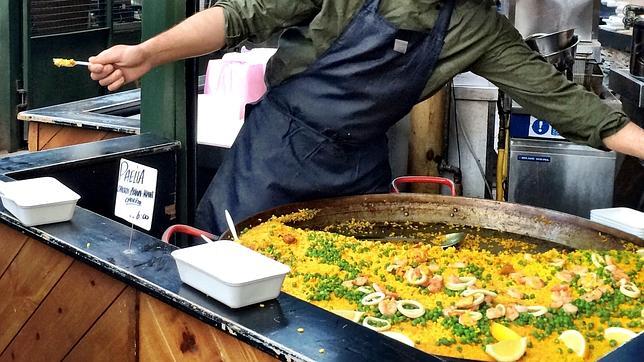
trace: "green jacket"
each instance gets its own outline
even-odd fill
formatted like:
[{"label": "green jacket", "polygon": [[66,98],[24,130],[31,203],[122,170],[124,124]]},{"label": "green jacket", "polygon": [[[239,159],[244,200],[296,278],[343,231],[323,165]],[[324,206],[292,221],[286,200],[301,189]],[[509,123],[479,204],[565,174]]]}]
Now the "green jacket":
[{"label": "green jacket", "polygon": [[[599,101],[597,96],[570,82],[552,66],[544,61],[526,45],[519,33],[506,18],[498,13],[490,0],[456,0],[457,4],[436,70],[426,84],[421,100],[430,96],[457,74],[466,71],[471,71],[486,78],[508,94],[534,116],[548,120],[566,139],[598,148],[603,146],[601,139],[615,133],[628,122],[627,116]],[[341,33],[352,17],[362,6],[365,0],[222,0],[216,3],[225,10],[227,46],[234,46],[245,40],[261,43],[277,30],[290,29],[280,37],[278,51],[268,64],[267,79],[270,85],[278,84],[285,79],[306,69]],[[387,20],[402,28],[419,31],[429,31],[438,15],[437,0],[381,0],[380,12]]]}]

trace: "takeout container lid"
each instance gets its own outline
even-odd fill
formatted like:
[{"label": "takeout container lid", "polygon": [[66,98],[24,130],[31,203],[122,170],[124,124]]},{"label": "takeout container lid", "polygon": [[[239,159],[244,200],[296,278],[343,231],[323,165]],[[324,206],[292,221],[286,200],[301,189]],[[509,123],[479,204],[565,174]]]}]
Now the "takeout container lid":
[{"label": "takeout container lid", "polygon": [[56,179],[51,177],[42,177],[38,178],[8,182],[0,182],[0,198],[5,209],[21,222],[24,226],[34,226],[68,221],[72,219],[76,206],[77,201],[81,198],[79,195],[64,185]]},{"label": "takeout container lid", "polygon": [[180,277],[183,282],[233,308],[237,308],[275,298],[279,295],[285,275],[291,270],[288,266],[267,257],[234,241],[226,240],[220,240],[213,243],[208,243],[173,251],[171,254],[176,261]]},{"label": "takeout container lid", "polygon": [[226,285],[235,286],[241,286],[290,272],[290,267],[265,256],[236,242],[228,240],[221,240],[214,242],[177,250],[171,253],[175,259],[187,263],[219,280]]},{"label": "takeout container lid", "polygon": [[57,205],[77,202],[80,198],[80,196],[56,179],[52,177],[42,177],[37,178],[8,182],[4,182],[0,184],[0,193],[3,197],[12,201],[18,206],[22,208],[30,208],[46,206],[53,206]]},{"label": "takeout container lid", "polygon": [[617,208],[613,208],[597,209],[591,210],[590,216],[590,220],[608,226],[612,227],[637,236],[644,239],[644,213],[636,210],[624,207],[619,207]]}]

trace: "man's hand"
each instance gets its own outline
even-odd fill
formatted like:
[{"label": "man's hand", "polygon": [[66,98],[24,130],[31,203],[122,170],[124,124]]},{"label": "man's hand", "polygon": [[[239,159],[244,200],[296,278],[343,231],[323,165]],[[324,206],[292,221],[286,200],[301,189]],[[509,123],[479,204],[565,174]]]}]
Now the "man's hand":
[{"label": "man's hand", "polygon": [[225,21],[223,9],[215,6],[195,14],[169,30],[158,35],[138,45],[132,46],[118,45],[106,50],[95,56],[89,58],[91,78],[98,81],[103,86],[107,86],[110,91],[114,91],[123,85],[138,79],[155,66],[209,53],[225,46]]},{"label": "man's hand", "polygon": [[632,122],[630,122],[616,133],[603,139],[604,145],[615,151],[636,157],[640,159],[644,159],[644,130]]},{"label": "man's hand", "polygon": [[90,65],[88,67],[91,79],[99,81],[99,85],[107,86],[108,90],[113,91],[130,82],[137,80],[150,70],[153,67],[147,55],[141,46],[134,46],[118,45],[104,51],[97,55],[89,58]]}]

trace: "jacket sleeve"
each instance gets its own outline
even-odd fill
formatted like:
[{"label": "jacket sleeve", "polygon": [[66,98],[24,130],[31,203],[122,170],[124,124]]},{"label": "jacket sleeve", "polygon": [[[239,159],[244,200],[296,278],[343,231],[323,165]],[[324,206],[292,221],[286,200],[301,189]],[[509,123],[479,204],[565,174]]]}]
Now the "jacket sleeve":
[{"label": "jacket sleeve", "polygon": [[269,38],[275,31],[308,21],[314,17],[320,10],[322,0],[220,0],[214,5],[224,8],[226,31],[226,47],[235,46],[246,39],[255,42],[262,42]]},{"label": "jacket sleeve", "polygon": [[539,118],[547,120],[557,131],[570,141],[598,148],[604,148],[602,139],[615,133],[628,123],[629,119],[625,114],[601,102],[598,96],[567,80],[564,76],[526,45],[518,31],[513,27],[505,17],[499,15],[496,19],[497,25],[490,36],[494,36],[495,40],[487,52],[473,64],[472,71],[488,79],[508,94],[531,114]]}]

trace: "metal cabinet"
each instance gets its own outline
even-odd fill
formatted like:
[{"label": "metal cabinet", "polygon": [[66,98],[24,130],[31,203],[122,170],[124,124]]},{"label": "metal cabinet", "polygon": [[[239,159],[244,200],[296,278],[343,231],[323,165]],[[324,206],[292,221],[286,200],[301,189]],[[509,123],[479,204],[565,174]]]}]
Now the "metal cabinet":
[{"label": "metal cabinet", "polygon": [[616,159],[616,152],[606,152],[565,141],[526,139],[513,138],[510,143],[509,184],[509,201],[529,205],[551,209],[589,218],[591,209],[612,207]]}]

